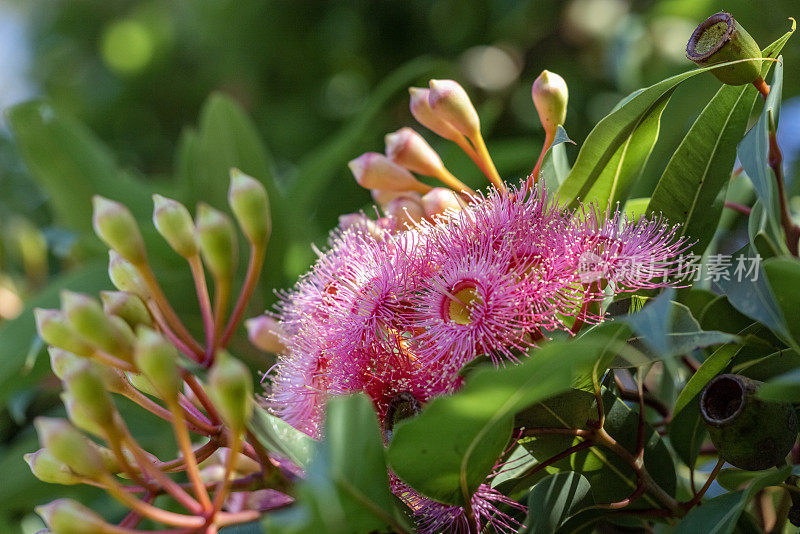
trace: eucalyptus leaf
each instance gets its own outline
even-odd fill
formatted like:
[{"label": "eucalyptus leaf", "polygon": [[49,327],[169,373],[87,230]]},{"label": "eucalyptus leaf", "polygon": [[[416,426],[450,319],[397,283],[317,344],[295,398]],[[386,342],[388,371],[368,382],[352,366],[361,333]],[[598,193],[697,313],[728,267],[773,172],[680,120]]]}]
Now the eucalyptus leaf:
[{"label": "eucalyptus leaf", "polygon": [[582,475],[572,472],[552,474],[537,484],[530,493],[528,500],[528,515],[523,532],[527,534],[550,534],[555,531],[564,519],[570,515],[574,507],[589,494],[590,487],[589,482]]},{"label": "eucalyptus leaf", "polygon": [[248,424],[248,428],[265,448],[271,453],[276,453],[287,458],[302,468],[306,468],[309,462],[314,443],[314,440],[304,433],[296,429],[281,419],[269,413],[259,406],[255,406],[250,420]]}]

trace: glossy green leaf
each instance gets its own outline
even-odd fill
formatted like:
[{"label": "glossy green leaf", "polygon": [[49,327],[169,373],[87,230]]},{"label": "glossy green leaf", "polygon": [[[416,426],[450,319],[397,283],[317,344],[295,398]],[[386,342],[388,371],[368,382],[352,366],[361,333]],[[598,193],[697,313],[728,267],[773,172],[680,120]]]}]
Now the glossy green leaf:
[{"label": "glossy green leaf", "polygon": [[[761,209],[757,212],[755,217],[757,230],[754,236],[763,235],[762,240],[771,246],[775,246],[780,254],[788,254],[780,225],[779,204],[774,174],[769,164],[769,141],[770,119],[777,125],[781,99],[783,80],[783,72],[782,57],[778,57],[769,93],[758,121],[739,144],[738,151],[739,159],[757,194]],[[762,244],[761,248],[767,248]]]},{"label": "glossy green leaf", "polygon": [[528,515],[523,532],[527,534],[550,534],[555,531],[564,519],[569,516],[576,505],[585,498],[590,489],[589,482],[580,474],[572,472],[565,472],[549,476],[536,485],[530,493],[528,500]]},{"label": "glossy green leaf", "polygon": [[255,436],[266,450],[289,459],[301,468],[307,468],[313,448],[314,440],[304,433],[296,429],[281,419],[269,413],[261,407],[256,406],[247,427]]},{"label": "glossy green leaf", "polygon": [[[549,428],[567,428],[572,429],[583,428],[591,417],[596,418],[595,401],[594,394],[580,389],[572,389],[530,406],[516,415],[514,427],[535,428],[540,427]],[[574,438],[570,436],[549,435],[523,440],[523,446],[535,456],[541,462],[573,445]]]},{"label": "glossy green leaf", "polygon": [[[605,342],[603,338],[590,337],[570,342],[551,342],[536,350],[535,356],[524,360],[521,364],[500,369],[479,369],[472,374],[461,391],[451,396],[435,398],[418,417],[405,420],[397,426],[388,453],[389,464],[398,476],[421,493],[446,503],[462,505],[486,479],[506,445],[513,427],[514,414],[533,404],[569,389],[579,366],[593,362],[604,350]],[[564,350],[570,351],[571,358],[563,358]]]},{"label": "glossy green leaf", "polygon": [[674,90],[672,89],[645,114],[640,117],[630,133],[617,149],[600,173],[589,190],[581,199],[585,202],[595,202],[600,206],[611,205],[612,207],[627,200],[630,190],[643,173],[658,138],[662,113],[666,107]]},{"label": "glossy green leaf", "polygon": [[800,261],[796,258],[771,258],[764,262],[763,269],[772,292],[775,296],[775,301],[782,314],[787,326],[788,332],[796,344],[800,346]]},{"label": "glossy green leaf", "polygon": [[569,163],[566,153],[566,143],[576,144],[568,136],[563,127],[559,125],[552,144],[545,155],[540,170],[540,176],[544,181],[546,190],[550,193],[554,194],[566,178],[570,170]]},{"label": "glossy green leaf", "polygon": [[758,491],[768,486],[778,484],[790,474],[790,469],[788,466],[779,470],[770,470],[761,472],[754,478],[752,483],[747,490],[728,493],[703,502],[703,504],[692,509],[678,525],[674,531],[675,534],[694,534],[700,532],[707,534],[731,534],[736,527],[738,519],[744,510],[750,498]]}]

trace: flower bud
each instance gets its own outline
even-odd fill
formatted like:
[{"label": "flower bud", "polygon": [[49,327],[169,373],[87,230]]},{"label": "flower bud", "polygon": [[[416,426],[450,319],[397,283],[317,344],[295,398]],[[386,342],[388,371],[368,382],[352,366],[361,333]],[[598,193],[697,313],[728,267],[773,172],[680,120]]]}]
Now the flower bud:
[{"label": "flower bud", "polygon": [[395,229],[399,230],[407,230],[415,227],[417,223],[423,219],[425,215],[422,203],[408,197],[398,197],[387,204],[384,211],[395,223]]},{"label": "flower bud", "polygon": [[338,216],[338,228],[342,231],[347,231],[349,230],[371,236],[375,239],[379,241],[384,238],[383,231],[377,222],[371,219],[362,213],[350,213]]},{"label": "flower bud", "polygon": [[278,354],[286,352],[286,347],[282,341],[284,333],[280,324],[272,317],[265,315],[261,315],[247,320],[245,324],[248,334],[249,339],[254,346],[264,351]]},{"label": "flower bud", "polygon": [[422,197],[421,202],[425,216],[430,219],[442,214],[449,210],[454,211],[458,211],[462,209],[463,203],[454,191],[444,188],[434,188]]},{"label": "flower bud", "polygon": [[122,319],[132,328],[142,325],[147,326],[152,326],[153,322],[150,314],[145,305],[139,297],[132,293],[123,291],[101,291],[100,296],[102,303],[104,313],[118,317]]},{"label": "flower bud", "polygon": [[386,154],[391,160],[409,170],[427,176],[439,176],[444,166],[442,160],[436,152],[419,133],[408,127],[405,127],[385,136]]},{"label": "flower bud", "polygon": [[451,141],[456,141],[462,139],[461,133],[452,125],[432,110],[429,99],[430,93],[430,89],[411,87],[409,88],[410,100],[410,110],[412,114],[419,123],[440,136]]},{"label": "flower bud", "polygon": [[532,97],[542,125],[548,135],[554,136],[558,125],[563,125],[566,118],[568,95],[568,89],[565,80],[558,74],[543,70],[541,74],[537,77],[532,86]]},{"label": "flower bud", "polygon": [[388,203],[396,198],[403,197],[408,197],[421,203],[422,196],[419,193],[407,191],[394,191],[378,189],[374,189],[369,192],[374,202],[383,208],[385,208]]},{"label": "flower bud", "polygon": [[109,534],[116,531],[113,526],[108,523],[98,514],[73,499],[63,498],[35,508],[36,512],[42,519],[53,534]]},{"label": "flower bud", "polygon": [[136,364],[144,375],[156,390],[159,397],[169,402],[176,401],[182,386],[182,379],[178,359],[177,349],[161,335],[150,328],[141,327],[137,331],[138,335],[135,353]]},{"label": "flower bud", "polygon": [[114,316],[107,316],[98,302],[88,296],[64,290],[61,294],[62,309],[69,322],[70,326],[85,340],[102,350],[125,361],[131,361],[132,346],[129,338],[119,326],[112,320]]},{"label": "flower bud", "polygon": [[157,397],[158,393],[156,389],[144,375],[140,373],[127,372],[126,375],[131,385],[138,390],[148,395]]},{"label": "flower bud", "polygon": [[143,300],[148,299],[150,292],[144,280],[136,267],[125,259],[114,250],[109,250],[109,267],[108,269],[109,277],[113,284],[118,290],[128,292],[138,296]]},{"label": "flower bud", "polygon": [[702,67],[737,60],[750,59],[754,61],[746,61],[711,70],[710,72],[725,84],[734,85],[741,85],[751,83],[761,79],[761,51],[758,45],[745,29],[740,26],[730,13],[724,12],[719,12],[708,18],[696,28],[689,41],[686,48],[687,58]]},{"label": "flower bud", "polygon": [[737,374],[724,374],[716,377],[707,384],[701,393],[700,404],[701,415],[719,455],[729,463],[741,469],[754,471],[766,469],[783,463],[794,445],[798,432],[797,418],[792,404],[767,401],[757,398],[756,391],[762,383]]},{"label": "flower bud", "polygon": [[65,485],[75,485],[83,482],[83,480],[73,472],[64,464],[58,460],[47,449],[43,448],[31,453],[25,454],[24,459],[34,476],[42,482]]},{"label": "flower bud", "polygon": [[253,384],[251,373],[244,364],[225,351],[219,351],[216,360],[209,373],[207,391],[224,422],[235,432],[239,433],[243,430],[252,410]]},{"label": "flower bud", "polygon": [[34,313],[35,319],[39,335],[43,341],[48,344],[65,350],[78,355],[87,357],[93,355],[94,349],[79,336],[69,324],[64,313],[58,310],[35,308]]},{"label": "flower bud", "polygon": [[81,408],[86,415],[99,425],[110,430],[114,425],[114,419],[116,411],[110,395],[106,389],[103,381],[99,375],[88,361],[65,377],[64,382],[67,391]]},{"label": "flower bud", "polygon": [[229,279],[233,276],[237,259],[237,247],[236,234],[231,220],[223,213],[202,203],[198,205],[196,220],[196,236],[202,254],[206,264],[216,279]]},{"label": "flower bud", "polygon": [[95,195],[93,199],[93,223],[96,234],[112,249],[116,251],[124,258],[135,265],[140,265],[146,263],[146,252],[144,242],[135,219],[131,213],[123,204]]},{"label": "flower bud", "polygon": [[231,179],[228,197],[229,204],[243,232],[249,241],[258,246],[265,246],[271,234],[271,219],[269,201],[266,189],[259,181],[234,168],[230,172]]},{"label": "flower bud", "polygon": [[462,134],[470,138],[480,134],[480,121],[478,115],[467,94],[461,85],[452,80],[430,80],[429,104],[434,113],[449,123]]},{"label": "flower bud", "polygon": [[47,449],[55,459],[61,462],[78,475],[92,479],[96,479],[107,473],[105,465],[96,445],[87,438],[79,431],[65,420],[56,418],[38,417],[33,421],[39,437],[41,446]]},{"label": "flower bud", "polygon": [[396,191],[415,191],[425,193],[431,188],[417,180],[408,170],[393,162],[381,153],[368,152],[350,161],[348,165],[358,184],[367,189],[380,189]]},{"label": "flower bud", "polygon": [[50,346],[48,350],[51,368],[53,372],[59,379],[63,380],[67,375],[81,367],[87,360],[75,354],[60,348]]},{"label": "flower bud", "polygon": [[98,424],[92,416],[87,411],[83,405],[76,401],[72,394],[64,390],[59,396],[66,410],[68,419],[74,426],[82,431],[97,437],[102,438],[106,438],[106,428]]},{"label": "flower bud", "polygon": [[168,243],[173,250],[185,259],[197,254],[198,250],[194,234],[194,223],[190,214],[184,205],[174,200],[155,194],[153,198],[154,203],[153,222],[158,232]]}]

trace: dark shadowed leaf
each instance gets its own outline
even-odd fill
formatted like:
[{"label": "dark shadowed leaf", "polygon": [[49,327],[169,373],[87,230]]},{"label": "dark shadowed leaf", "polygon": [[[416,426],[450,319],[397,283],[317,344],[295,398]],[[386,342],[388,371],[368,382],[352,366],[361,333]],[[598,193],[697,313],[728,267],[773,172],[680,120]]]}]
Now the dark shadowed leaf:
[{"label": "dark shadowed leaf", "polygon": [[585,498],[589,491],[589,482],[580,474],[572,472],[565,472],[549,476],[536,485],[530,493],[528,500],[528,515],[523,532],[530,534],[549,534],[555,531],[564,519],[570,515],[575,505]]}]

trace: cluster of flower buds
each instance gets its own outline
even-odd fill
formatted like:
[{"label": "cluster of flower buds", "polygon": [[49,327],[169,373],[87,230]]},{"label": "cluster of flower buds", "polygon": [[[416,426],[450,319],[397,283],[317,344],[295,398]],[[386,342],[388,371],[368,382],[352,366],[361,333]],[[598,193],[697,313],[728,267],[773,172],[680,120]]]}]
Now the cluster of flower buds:
[{"label": "cluster of flower buds", "polygon": [[[349,166],[358,184],[371,191],[373,199],[387,217],[378,221],[376,230],[404,231],[424,220],[433,221],[435,217],[461,209],[476,196],[475,192],[449,171],[438,154],[418,132],[407,126],[385,136],[385,154],[368,152],[350,161]],[[505,186],[486,147],[481,131],[479,116],[466,92],[460,84],[452,80],[431,80],[428,88],[409,87],[411,113],[418,122],[441,137],[457,144],[473,161],[496,189],[503,191]],[[546,134],[545,143],[530,180],[535,181],[545,154],[554,141],[557,127],[565,122],[568,93],[565,81],[558,75],[544,70],[532,85],[532,97]],[[363,227],[375,224],[359,214],[348,214],[341,222],[342,227],[357,225]],[[414,174],[438,179],[445,187],[432,187],[416,178]]]},{"label": "cluster of flower buds", "polygon": [[[132,214],[121,203],[95,196],[93,222],[97,234],[110,248],[109,275],[117,290],[102,292],[100,300],[81,294],[63,291],[60,309],[36,309],[39,336],[48,344],[52,369],[63,384],[62,398],[70,420],[41,417],[35,421],[42,449],[25,456],[33,474],[43,481],[60,484],[87,484],[100,487],[131,510],[116,526],[70,499],[60,499],[38,509],[51,531],[87,533],[132,532],[144,518],[187,532],[215,533],[219,527],[255,520],[265,506],[284,506],[291,498],[265,486],[267,479],[283,488],[283,473],[275,468],[268,454],[249,436],[246,425],[254,405],[251,370],[225,350],[259,277],[271,229],[267,193],[260,182],[234,169],[229,190],[229,206],[252,251],[241,293],[230,311],[230,293],[234,280],[237,238],[234,224],[226,214],[206,205],[199,205],[194,221],[182,203],[155,195],[153,224],[173,250],[187,260],[195,283],[204,329],[204,342],[195,339],[169,303],[148,262],[145,242]],[[172,424],[177,454],[173,460],[162,460],[144,450],[117,409],[115,399],[119,395]],[[153,504],[155,498],[166,493],[183,509],[162,509]],[[212,275],[215,292],[213,302],[207,289],[206,270]],[[171,473],[185,473],[186,483],[172,478]],[[255,497],[235,489],[256,489]]]}]

